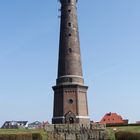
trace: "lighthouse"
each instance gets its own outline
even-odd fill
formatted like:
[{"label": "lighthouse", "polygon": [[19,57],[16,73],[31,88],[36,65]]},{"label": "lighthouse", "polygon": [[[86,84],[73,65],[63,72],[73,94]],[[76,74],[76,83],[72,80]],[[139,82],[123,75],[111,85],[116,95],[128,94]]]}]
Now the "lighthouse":
[{"label": "lighthouse", "polygon": [[84,80],[82,70],[82,66],[80,48],[80,43],[78,26],[77,13],[77,0],[60,0],[61,5],[60,28],[60,33],[59,46],[58,67],[58,72],[55,86],[53,86],[54,95],[53,110],[53,114],[52,123],[55,124],[73,124],[77,123],[82,124],[89,124],[90,121],[88,111],[87,91],[88,87],[84,85]]}]

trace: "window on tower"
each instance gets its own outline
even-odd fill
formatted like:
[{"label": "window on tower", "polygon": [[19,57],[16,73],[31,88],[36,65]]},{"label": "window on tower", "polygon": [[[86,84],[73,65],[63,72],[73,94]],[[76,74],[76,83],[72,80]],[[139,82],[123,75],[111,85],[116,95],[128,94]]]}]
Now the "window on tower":
[{"label": "window on tower", "polygon": [[68,0],[68,3],[71,3],[71,0]]},{"label": "window on tower", "polygon": [[68,12],[70,13],[71,11],[69,8]]},{"label": "window on tower", "polygon": [[71,27],[71,23],[69,21],[68,26]]},{"label": "window on tower", "polygon": [[71,48],[68,49],[70,54],[71,52],[72,54],[72,49]]},{"label": "window on tower", "polygon": [[69,33],[68,35],[70,38],[71,34],[71,33]]},{"label": "window on tower", "polygon": [[73,99],[69,99],[68,101],[70,105],[71,104],[73,103]]}]

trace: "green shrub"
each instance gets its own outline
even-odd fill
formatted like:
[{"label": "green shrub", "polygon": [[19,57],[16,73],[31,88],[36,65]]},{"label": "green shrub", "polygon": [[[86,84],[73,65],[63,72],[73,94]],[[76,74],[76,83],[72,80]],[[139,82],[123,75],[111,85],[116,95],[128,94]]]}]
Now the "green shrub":
[{"label": "green shrub", "polygon": [[140,133],[136,133],[130,132],[118,131],[120,132],[116,132],[115,135],[116,140],[140,140]]},{"label": "green shrub", "polygon": [[32,140],[32,135],[30,134],[0,134],[0,140]]},{"label": "green shrub", "polygon": [[19,133],[17,134],[0,134],[0,140],[42,140],[41,134],[39,133],[32,133],[34,134],[30,133],[25,133],[21,134]]},{"label": "green shrub", "polygon": [[42,137],[40,133],[33,133],[32,136],[32,140],[42,140]]}]

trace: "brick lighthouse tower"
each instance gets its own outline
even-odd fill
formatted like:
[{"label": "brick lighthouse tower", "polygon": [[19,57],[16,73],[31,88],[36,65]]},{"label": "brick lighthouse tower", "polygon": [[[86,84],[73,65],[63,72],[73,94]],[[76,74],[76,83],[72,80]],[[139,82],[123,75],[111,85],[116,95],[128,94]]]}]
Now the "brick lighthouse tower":
[{"label": "brick lighthouse tower", "polygon": [[88,87],[84,85],[84,81],[82,71],[81,60],[80,49],[79,36],[77,19],[77,15],[76,6],[77,0],[60,0],[61,6],[61,19],[60,34],[59,53],[58,72],[58,76],[56,82],[56,86],[53,87],[54,93],[54,103],[53,114],[52,123],[55,124],[62,124],[60,123],[69,124],[75,123],[88,124],[89,122],[88,110],[87,99],[87,89]]}]

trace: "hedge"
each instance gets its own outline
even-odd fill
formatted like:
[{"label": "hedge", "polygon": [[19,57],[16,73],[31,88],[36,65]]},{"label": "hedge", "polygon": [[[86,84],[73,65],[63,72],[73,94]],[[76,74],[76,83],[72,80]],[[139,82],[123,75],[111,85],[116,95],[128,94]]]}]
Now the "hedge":
[{"label": "hedge", "polygon": [[17,133],[19,134],[0,134],[0,140],[42,140],[41,134],[39,133],[25,133],[21,134]]},{"label": "hedge", "polygon": [[118,131],[120,132],[116,132],[115,135],[116,140],[140,140],[140,133],[128,132]]}]

